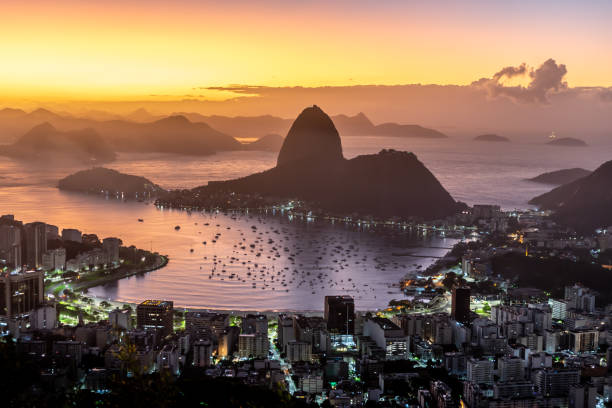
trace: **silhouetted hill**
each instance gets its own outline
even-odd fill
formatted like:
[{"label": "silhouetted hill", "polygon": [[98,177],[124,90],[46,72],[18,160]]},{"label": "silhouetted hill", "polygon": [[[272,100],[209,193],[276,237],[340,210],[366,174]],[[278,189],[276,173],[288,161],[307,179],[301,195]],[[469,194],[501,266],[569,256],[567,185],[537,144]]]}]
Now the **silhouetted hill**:
[{"label": "silhouetted hill", "polygon": [[[213,128],[236,137],[253,138],[258,138],[271,133],[286,134],[292,124],[292,120],[269,115],[246,117],[205,116],[197,113],[180,113],[194,122],[204,122],[210,124]],[[427,138],[446,138],[446,135],[433,129],[426,128],[418,125],[411,125],[392,123],[386,123],[374,125],[363,112],[353,116],[341,114],[331,117],[339,133],[344,136],[381,136]]]},{"label": "silhouetted hill", "polygon": [[255,116],[250,117],[244,116],[231,117],[214,115],[212,116],[207,116],[196,113],[179,113],[193,122],[205,122],[215,129],[238,138],[260,138],[270,134],[286,134],[292,123],[291,119],[286,119],[269,115]]},{"label": "silhouetted hill", "polygon": [[496,134],[484,134],[482,135],[477,136],[473,139],[476,141],[491,142],[510,142],[510,139],[507,138]]},{"label": "silhouetted hill", "polygon": [[581,232],[591,232],[598,227],[612,225],[612,160],[598,167],[592,174],[556,188],[549,192],[533,198],[529,203],[544,209],[554,210],[553,217],[562,224],[570,226]]},{"label": "silhouetted hill", "polygon": [[[39,109],[30,113],[14,110],[0,110],[0,134],[4,136],[4,141],[8,142],[23,134],[29,129],[44,122],[48,122],[60,131],[72,131],[87,128],[93,129],[117,151],[144,152],[163,152],[199,155],[211,154],[223,150],[242,150],[242,145],[232,137],[214,129],[205,123],[193,123],[183,116],[170,116],[153,122],[141,123],[121,119],[117,120],[100,121],[57,114],[43,109]],[[145,113],[136,111],[136,115],[144,118]]]},{"label": "silhouetted hill", "polygon": [[567,137],[569,138],[562,138],[554,139],[551,141],[546,144],[548,145],[556,146],[573,147],[583,147],[588,145],[583,140]]},{"label": "silhouetted hill", "polygon": [[196,196],[214,195],[220,193],[232,193],[256,194],[278,198],[296,198],[314,203],[325,210],[342,213],[352,213],[356,212],[383,217],[399,216],[431,219],[442,218],[456,212],[458,205],[433,175],[412,153],[384,149],[379,154],[363,155],[347,161],[343,158],[339,135],[331,119],[317,105],[305,109],[294,122],[284,142],[275,168],[239,179],[221,182],[211,182],[206,186],[193,190]]},{"label": "silhouetted hill", "polygon": [[33,128],[11,145],[0,146],[0,154],[22,159],[46,161],[58,159],[76,161],[88,163],[97,162],[99,163],[113,161],[116,157],[115,153],[109,144],[93,129],[86,129],[62,132],[58,130],[49,123],[44,123]]},{"label": "silhouetted hill", "polygon": [[118,151],[151,152],[161,152],[200,155],[212,154],[217,151],[230,150],[240,150],[243,146],[232,137],[213,129],[205,123],[193,123],[183,116],[172,116],[148,123],[139,123],[123,121],[98,122],[95,127],[102,133]]},{"label": "silhouetted hill", "polygon": [[391,123],[383,123],[374,127],[374,135],[381,136],[416,138],[447,138],[448,136],[436,130],[416,125]]},{"label": "silhouetted hill", "polygon": [[565,169],[544,173],[532,178],[526,179],[529,181],[546,184],[557,185],[567,184],[584,177],[589,175],[593,172],[580,168],[573,168],[571,169]]},{"label": "silhouetted hill", "polygon": [[75,191],[99,194],[103,191],[113,195],[122,193],[126,196],[133,196],[138,195],[138,197],[151,196],[164,192],[162,188],[143,177],[135,176],[121,173],[115,170],[101,167],[94,167],[94,168],[77,172],[64,178],[59,181],[58,186],[61,190]]},{"label": "silhouetted hill", "polygon": [[246,143],[243,145],[246,150],[271,151],[274,152],[278,152],[281,148],[284,142],[284,138],[277,134],[271,134],[264,136],[255,141],[250,143]]},{"label": "silhouetted hill", "polygon": [[294,122],[290,129],[278,155],[277,166],[282,166],[292,162],[304,160],[312,160],[316,162],[338,161],[343,159],[340,137],[330,117],[323,112],[318,106],[314,106],[304,109]]}]

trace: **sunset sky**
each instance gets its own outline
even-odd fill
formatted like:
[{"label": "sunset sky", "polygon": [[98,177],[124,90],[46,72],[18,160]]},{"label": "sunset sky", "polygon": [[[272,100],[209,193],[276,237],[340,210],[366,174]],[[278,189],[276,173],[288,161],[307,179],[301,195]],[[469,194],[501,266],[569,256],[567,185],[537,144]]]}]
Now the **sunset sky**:
[{"label": "sunset sky", "polygon": [[0,98],[5,101],[24,99],[48,100],[61,99],[101,100],[164,100],[180,98],[227,98],[230,92],[214,92],[198,88],[234,84],[277,86],[309,86],[375,84],[468,84],[482,77],[490,77],[502,67],[524,63],[535,67],[550,57],[568,67],[566,79],[570,86],[612,86],[612,24],[612,2],[608,1],[405,1],[226,1],[222,2],[181,0],[173,1],[31,1],[2,1],[0,16]]}]

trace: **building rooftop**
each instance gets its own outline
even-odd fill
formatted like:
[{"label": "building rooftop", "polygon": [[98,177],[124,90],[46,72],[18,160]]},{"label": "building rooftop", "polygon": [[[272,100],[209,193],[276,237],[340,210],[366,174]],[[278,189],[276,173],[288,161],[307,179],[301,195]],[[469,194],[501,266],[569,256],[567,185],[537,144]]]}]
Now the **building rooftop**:
[{"label": "building rooftop", "polygon": [[146,300],[141,303],[140,302],[140,306],[156,306],[169,307],[173,307],[173,303],[172,301],[158,300]]}]

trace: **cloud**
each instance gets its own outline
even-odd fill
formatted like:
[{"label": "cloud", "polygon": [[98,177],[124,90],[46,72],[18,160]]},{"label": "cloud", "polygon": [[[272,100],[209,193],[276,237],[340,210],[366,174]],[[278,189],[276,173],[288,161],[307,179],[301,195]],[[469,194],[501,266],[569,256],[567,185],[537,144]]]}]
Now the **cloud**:
[{"label": "cloud", "polygon": [[[567,84],[564,80],[567,70],[565,64],[558,64],[552,59],[548,59],[536,69],[530,68],[524,63],[516,67],[510,66],[505,68],[494,74],[492,78],[483,78],[472,83],[472,86],[478,87],[487,91],[490,97],[495,98],[501,96],[507,97],[519,103],[531,103],[548,104],[548,100],[547,96],[549,92],[567,89]],[[530,80],[527,86],[505,86],[502,79],[509,79],[526,75]]]}]

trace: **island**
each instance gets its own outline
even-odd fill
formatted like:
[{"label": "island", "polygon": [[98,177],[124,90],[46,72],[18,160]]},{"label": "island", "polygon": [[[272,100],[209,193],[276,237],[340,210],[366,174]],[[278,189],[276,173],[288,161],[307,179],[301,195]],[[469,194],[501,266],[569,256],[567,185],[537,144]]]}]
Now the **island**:
[{"label": "island", "polygon": [[27,160],[35,160],[40,163],[58,161],[71,161],[85,163],[102,163],[111,162],[116,159],[116,154],[112,147],[94,130],[90,128],[80,130],[60,131],[50,124],[45,122],[34,127],[10,145],[0,146],[0,154],[13,158]]},{"label": "island", "polygon": [[526,179],[528,181],[544,184],[557,185],[567,184],[584,177],[591,175],[592,171],[579,168],[573,168],[569,169],[565,169],[549,172],[544,173],[534,177]]},{"label": "island", "polygon": [[587,143],[582,140],[575,138],[568,137],[566,138],[557,138],[550,141],[545,144],[553,146],[574,147],[583,147],[587,146]]},{"label": "island", "polygon": [[58,188],[61,190],[81,192],[93,194],[101,194],[109,196],[118,196],[122,198],[151,199],[166,191],[164,189],[147,179],[142,177],[121,173],[115,170],[102,167],[94,167],[94,168],[77,172],[62,179],[58,183]]},{"label": "island", "polygon": [[477,136],[476,136],[473,141],[490,142],[511,142],[509,141],[511,140],[506,137],[495,134],[485,134]]},{"label": "island", "polygon": [[554,211],[552,218],[563,224],[571,227],[581,232],[593,232],[596,228],[605,227],[612,225],[612,194],[612,161],[608,161],[595,170],[592,174],[556,188],[529,201],[529,204],[535,205],[542,209]]},{"label": "island", "polygon": [[294,122],[285,139],[277,159],[277,166],[269,170],[234,180],[216,182],[188,191],[171,192],[159,198],[157,204],[172,207],[210,208],[215,207],[250,207],[290,201],[307,202],[309,208],[339,214],[359,214],[385,218],[399,217],[431,220],[444,218],[457,212],[461,207],[442,186],[432,173],[421,163],[413,153],[384,149],[377,154],[364,155],[348,160],[343,155],[340,136],[331,118],[316,105],[305,109]]},{"label": "island", "polygon": [[268,134],[260,138],[253,142],[244,144],[244,148],[247,150],[266,151],[278,152],[282,146],[284,139],[281,135],[275,134]]}]

